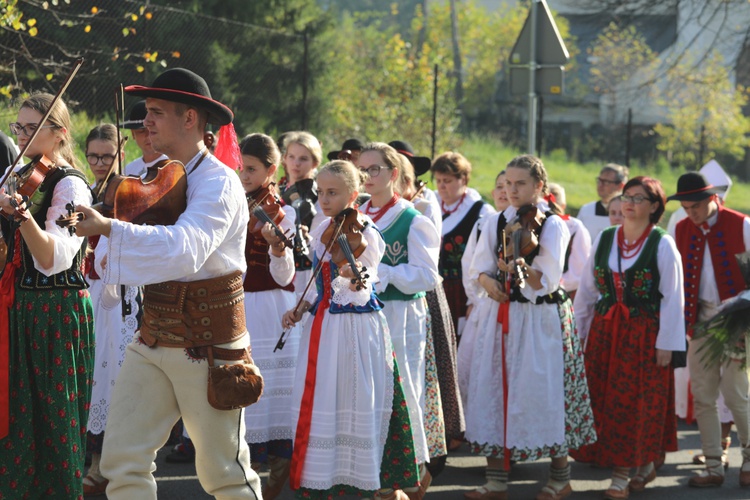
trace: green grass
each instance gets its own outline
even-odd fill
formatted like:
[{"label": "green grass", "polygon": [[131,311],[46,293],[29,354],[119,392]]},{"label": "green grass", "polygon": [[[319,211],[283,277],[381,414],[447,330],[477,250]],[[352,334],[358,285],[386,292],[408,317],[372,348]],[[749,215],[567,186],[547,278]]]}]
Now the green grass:
[{"label": "green grass", "polygon": [[[550,180],[563,186],[566,190],[567,202],[567,211],[572,214],[576,214],[582,205],[597,198],[595,180],[604,162],[592,162],[581,164],[569,161],[564,151],[554,151],[542,157]],[[475,136],[467,136],[460,140],[460,147],[455,149],[468,158],[472,165],[472,173],[470,185],[479,191],[491,203],[491,193],[497,173],[502,170],[510,159],[525,152],[507,147],[498,140],[491,137]],[[630,168],[630,176],[646,175],[660,179],[667,195],[673,194],[676,188],[677,179],[683,172],[659,164],[652,166],[635,165]],[[84,148],[86,135],[94,126],[105,122],[88,117],[85,113],[78,113],[73,116],[73,127],[77,156],[92,181],[93,179],[85,159]],[[750,184],[741,183],[734,178],[734,182],[728,200],[728,207],[750,214]],[[132,139],[126,142],[126,155],[125,164],[140,156],[140,151]],[[669,202],[662,223],[666,224],[669,216],[678,206],[678,202]],[[124,136],[130,137],[129,131],[124,131]]]},{"label": "green grass", "polygon": [[[564,151],[554,151],[542,157],[550,182],[556,182],[565,188],[567,200],[567,211],[572,214],[576,214],[582,205],[597,198],[595,179],[605,162],[593,162],[582,164],[569,161]],[[458,151],[468,158],[472,165],[472,173],[470,186],[475,188],[487,199],[491,201],[491,194],[496,176],[514,156],[525,152],[507,147],[494,138],[471,136],[464,139]],[[649,166],[635,165],[630,167],[630,176],[646,175],[660,180],[668,197],[675,192],[678,178],[685,171],[671,169],[661,165]],[[740,183],[735,177],[727,202],[728,207],[750,214],[750,184]],[[680,206],[674,201],[667,204],[667,211],[662,221],[665,226],[670,214]]]}]

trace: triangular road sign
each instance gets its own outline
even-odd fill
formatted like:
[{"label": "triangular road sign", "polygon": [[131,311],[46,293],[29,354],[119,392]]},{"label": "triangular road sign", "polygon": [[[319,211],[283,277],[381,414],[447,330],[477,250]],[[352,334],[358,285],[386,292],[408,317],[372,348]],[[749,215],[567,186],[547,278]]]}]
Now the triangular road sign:
[{"label": "triangular road sign", "polygon": [[[545,0],[538,0],[537,17],[537,34],[535,63],[542,65],[566,65],[570,57]],[[531,10],[511,53],[509,62],[514,65],[529,64],[532,58],[531,49]]]}]

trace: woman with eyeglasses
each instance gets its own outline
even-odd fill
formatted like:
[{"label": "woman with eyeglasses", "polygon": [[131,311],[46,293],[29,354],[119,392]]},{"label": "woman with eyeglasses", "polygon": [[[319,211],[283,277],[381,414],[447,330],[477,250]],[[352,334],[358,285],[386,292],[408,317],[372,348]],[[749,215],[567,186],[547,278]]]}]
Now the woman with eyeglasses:
[{"label": "woman with eyeglasses", "polygon": [[23,150],[36,127],[42,128],[25,153],[27,159],[45,155],[58,167],[50,173],[28,203],[6,185],[0,193],[0,208],[5,216],[0,218],[9,251],[0,286],[0,443],[0,491],[10,498],[52,496],[63,498],[82,498],[83,492],[84,454],[94,357],[94,331],[93,308],[81,269],[86,250],[86,239],[56,225],[55,220],[67,213],[66,204],[90,205],[92,201],[86,178],[77,167],[72,148],[70,116],[66,104],[58,99],[45,123],[39,123],[53,101],[53,95],[39,92],[23,101],[11,129]]},{"label": "woman with eyeglasses", "polygon": [[436,382],[429,385],[430,391],[426,391],[427,377],[436,380],[434,349],[429,331],[426,291],[434,289],[440,281],[438,272],[439,236],[433,223],[414,208],[413,204],[403,199],[396,190],[402,168],[412,168],[407,159],[386,143],[372,143],[365,146],[358,160],[357,167],[367,175],[364,186],[371,197],[360,209],[380,229],[386,244],[386,251],[376,271],[380,282],[376,285],[378,298],[384,303],[393,345],[403,383],[411,424],[417,461],[420,466],[420,489],[404,491],[412,498],[422,498],[432,478],[425,467],[430,458],[447,454],[442,412],[438,415],[434,408],[440,404]]},{"label": "woman with eyeglasses", "polygon": [[[664,451],[677,451],[674,379],[671,365],[672,351],[685,351],[683,278],[680,255],[672,238],[656,225],[664,212],[666,199],[660,181],[647,177],[636,177],[625,184],[621,201],[624,220],[622,226],[608,227],[596,238],[574,302],[581,338],[587,338],[585,362],[598,440],[570,454],[578,460],[613,468],[611,481],[604,498],[626,499],[630,491],[640,491],[656,477],[654,465]],[[630,471],[634,466],[637,470],[631,480]]]},{"label": "woman with eyeglasses", "polygon": [[[84,265],[85,276],[90,285],[89,290],[94,309],[96,348],[88,426],[87,452],[91,453],[92,463],[83,481],[84,495],[100,495],[104,493],[108,482],[101,474],[99,467],[111,395],[124,358],[126,347],[132,340],[140,325],[139,321],[142,299],[140,287],[104,285],[99,278],[103,270],[95,257],[100,237],[89,237],[89,246],[92,250],[86,257]],[[87,136],[85,150],[87,161],[95,179],[94,190],[103,183],[112,165],[117,172],[117,163],[124,161],[124,151],[118,152],[117,128],[111,124],[102,124],[93,128]]]},{"label": "woman with eyeglasses", "polygon": [[446,152],[434,159],[431,170],[437,189],[437,194],[442,212],[442,239],[439,266],[454,325],[459,342],[468,308],[468,299],[462,281],[462,273],[461,260],[472,229],[479,218],[495,212],[490,205],[484,202],[477,191],[468,187],[471,173],[471,164],[462,154],[454,152]]}]

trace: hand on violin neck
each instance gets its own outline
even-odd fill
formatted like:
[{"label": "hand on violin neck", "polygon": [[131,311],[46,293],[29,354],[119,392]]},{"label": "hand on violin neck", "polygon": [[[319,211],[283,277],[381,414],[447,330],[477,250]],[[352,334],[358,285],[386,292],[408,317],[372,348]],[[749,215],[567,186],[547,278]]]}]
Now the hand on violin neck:
[{"label": "hand on violin neck", "polygon": [[502,303],[508,300],[508,297],[503,288],[503,284],[483,272],[479,277],[478,281],[487,293],[489,297],[497,302]]},{"label": "hand on violin neck", "polygon": [[[344,278],[351,279],[355,278],[356,276],[350,264],[347,263],[341,267],[339,271],[339,275],[343,276]],[[360,261],[356,261],[356,265],[358,270],[362,271],[362,264]]]},{"label": "hand on violin neck", "polygon": [[20,202],[18,195],[15,195],[15,198],[10,196],[5,192],[4,188],[0,193],[0,207],[5,215],[13,215],[16,209],[13,205],[13,200],[16,199],[16,203]]},{"label": "hand on violin neck", "polygon": [[79,205],[75,207],[76,212],[79,212],[83,214],[83,219],[76,223],[76,234],[79,236],[87,236],[102,235],[109,237],[111,229],[111,219],[105,217],[91,207],[83,205]]},{"label": "hand on violin neck", "polygon": [[497,265],[498,269],[502,272],[511,272],[513,271],[513,267],[512,263],[508,264],[504,258],[500,257],[499,259],[498,257]]}]

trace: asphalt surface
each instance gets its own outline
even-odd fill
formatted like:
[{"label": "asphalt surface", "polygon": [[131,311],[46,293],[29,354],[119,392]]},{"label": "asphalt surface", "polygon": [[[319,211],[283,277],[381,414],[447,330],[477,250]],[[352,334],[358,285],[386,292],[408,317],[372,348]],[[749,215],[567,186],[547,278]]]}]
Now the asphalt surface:
[{"label": "asphalt surface", "polygon": [[[724,499],[729,500],[750,500],[750,488],[740,488],[738,481],[739,468],[741,460],[736,433],[733,433],[733,445],[730,450],[730,465],[723,487],[703,490],[687,487],[688,478],[702,468],[692,464],[693,455],[701,453],[699,434],[696,425],[680,424],[679,429],[679,443],[680,451],[668,454],[664,466],[658,471],[657,479],[648,485],[645,491],[631,494],[630,499],[643,500],[671,499],[700,500]],[[484,483],[484,459],[468,454],[468,446],[464,445],[460,450],[451,453],[444,471],[433,482],[425,497],[430,500],[462,500],[464,492],[469,491]],[[158,454],[156,475],[159,500],[199,500],[212,498],[201,489],[193,464],[170,464],[163,461],[169,450],[163,449]],[[533,499],[546,481],[550,460],[538,462],[514,465],[510,476],[509,499]],[[572,485],[575,493],[569,499],[592,500],[601,500],[605,489],[609,485],[610,470],[595,468],[586,464],[572,462]],[[287,488],[278,498],[282,500],[290,500],[294,498],[293,492]],[[266,480],[268,472],[262,472],[261,477],[262,481]]]}]

